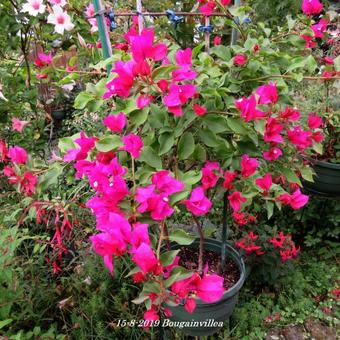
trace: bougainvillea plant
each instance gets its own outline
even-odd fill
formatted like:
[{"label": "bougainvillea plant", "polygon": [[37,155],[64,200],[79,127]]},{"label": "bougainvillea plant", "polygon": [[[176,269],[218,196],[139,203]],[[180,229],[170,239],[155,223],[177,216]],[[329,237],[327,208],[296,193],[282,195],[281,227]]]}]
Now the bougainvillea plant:
[{"label": "bougainvillea plant", "polygon": [[[295,210],[303,208],[308,202],[308,196],[302,193],[300,177],[311,181],[313,173],[303,157],[310,148],[317,149],[323,139],[322,118],[315,114],[310,114],[307,123],[303,118],[289,89],[289,81],[302,81],[305,77],[329,82],[337,77],[337,66],[326,63],[327,73],[315,77],[319,66],[312,54],[316,37],[332,43],[327,37],[327,26],[332,20],[327,14],[317,23],[312,22],[311,14],[320,13],[323,8],[318,1],[304,1],[303,10],[306,14],[295,20],[288,18],[287,24],[275,34],[262,25],[236,24],[240,34],[239,44],[231,47],[221,45],[219,39],[209,53],[201,52],[202,44],[194,48],[181,49],[169,41],[159,42],[151,28],[140,31],[136,22],[120,41],[115,42],[115,54],[108,62],[114,61],[110,76],[101,79],[102,72],[93,73],[94,80],[76,97],[75,108],[95,111],[103,117],[103,124],[95,136],[89,136],[83,131],[74,136],[61,139],[59,145],[63,159],[56,158],[54,162],[66,164],[74,162],[76,180],[88,182],[93,196],[86,204],[96,218],[96,233],[90,237],[94,251],[100,255],[109,271],[114,275],[114,262],[125,256],[134,266],[129,275],[143,286],[140,295],[134,302],[146,304],[145,320],[157,320],[162,312],[169,317],[171,313],[166,305],[183,303],[189,313],[195,311],[196,297],[208,303],[218,301],[224,293],[222,277],[210,271],[203,257],[203,234],[199,217],[205,216],[214,209],[214,199],[227,195],[238,238],[235,244],[247,253],[260,257],[267,251],[276,251],[284,262],[296,257],[299,250],[290,236],[273,227],[271,235],[261,235],[261,228],[257,228],[258,210],[266,210],[268,219],[273,215],[275,206],[280,209],[285,206]],[[170,240],[185,246],[191,244],[196,237],[179,228],[171,228],[175,216],[182,218],[188,210],[197,226],[201,241],[197,271],[191,271],[179,265],[179,250],[168,249]],[[248,7],[229,7],[230,1],[200,1],[202,14],[209,15],[216,10],[224,11],[236,22],[243,22],[250,12]],[[75,29],[61,1],[51,9],[46,22],[53,24],[55,32],[61,34]],[[1,156],[18,165],[25,163],[26,152],[18,147],[7,149],[3,142]],[[27,194],[33,194],[36,178],[26,184],[17,170],[7,171],[9,179]],[[43,78],[53,71],[50,54],[45,51],[36,61],[36,66]],[[41,1],[34,8],[30,1],[23,9],[32,15],[44,14],[45,8]],[[69,75],[60,82],[63,86],[80,75],[81,71],[69,69]],[[95,23],[90,21],[92,33],[96,31]],[[87,43],[81,40],[81,48],[87,48]],[[93,15],[93,9],[88,6],[87,11]]]}]

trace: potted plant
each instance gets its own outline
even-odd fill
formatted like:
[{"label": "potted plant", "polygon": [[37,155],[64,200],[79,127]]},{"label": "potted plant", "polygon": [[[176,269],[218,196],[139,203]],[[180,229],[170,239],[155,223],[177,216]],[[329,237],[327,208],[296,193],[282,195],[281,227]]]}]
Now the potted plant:
[{"label": "potted plant", "polygon": [[332,110],[332,107],[327,106],[323,118],[311,113],[308,119],[310,125],[316,127],[320,124],[324,125],[325,138],[322,142],[321,149],[320,147],[314,150],[305,157],[314,170],[313,181],[304,181],[303,186],[309,191],[315,194],[330,197],[340,197],[340,114],[338,110]]}]

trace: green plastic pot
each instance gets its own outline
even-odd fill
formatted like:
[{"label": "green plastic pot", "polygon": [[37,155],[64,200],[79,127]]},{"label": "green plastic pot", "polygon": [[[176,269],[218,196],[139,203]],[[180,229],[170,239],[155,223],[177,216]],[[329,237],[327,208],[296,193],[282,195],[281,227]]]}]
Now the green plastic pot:
[{"label": "green plastic pot", "polygon": [[[169,319],[174,322],[176,322],[175,326],[186,334],[192,336],[206,336],[214,334],[223,327],[223,322],[227,320],[233,312],[236,305],[237,304],[238,294],[244,283],[246,272],[244,261],[237,251],[230,245],[226,244],[226,248],[227,258],[230,258],[238,265],[240,273],[240,277],[237,283],[232,288],[225,292],[223,296],[219,301],[212,303],[206,303],[197,297],[197,303],[195,311],[190,315],[184,308],[183,303],[175,307],[171,306],[167,307],[172,311],[172,315]],[[222,242],[214,239],[206,239],[204,243],[204,248],[220,254]],[[185,322],[190,322],[192,321],[196,322],[195,324],[191,324],[192,327],[185,327]],[[197,240],[190,246],[195,247],[199,247],[199,240]],[[179,248],[182,246],[177,245],[172,247],[174,250]],[[178,322],[182,322],[183,327],[179,326]]]},{"label": "green plastic pot", "polygon": [[317,160],[309,158],[308,159],[315,173],[314,180],[314,182],[303,181],[303,187],[312,193],[323,196],[334,197],[340,196],[340,164],[336,164]]}]

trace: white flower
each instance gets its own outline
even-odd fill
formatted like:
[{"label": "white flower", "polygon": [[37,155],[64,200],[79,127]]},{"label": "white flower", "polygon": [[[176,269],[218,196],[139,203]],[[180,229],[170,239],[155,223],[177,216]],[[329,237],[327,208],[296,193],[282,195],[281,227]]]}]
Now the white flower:
[{"label": "white flower", "polygon": [[59,5],[60,7],[64,7],[66,4],[67,3],[66,0],[49,0],[50,4],[53,5]]},{"label": "white flower", "polygon": [[43,0],[28,0],[28,2],[24,4],[22,9],[21,12],[25,12],[29,13],[29,15],[36,17],[39,13],[42,14],[45,12],[46,7],[43,3]]},{"label": "white flower", "polygon": [[64,91],[68,92],[72,91],[74,87],[76,84],[74,80],[73,80],[69,83],[61,86],[61,87]]},{"label": "white flower", "polygon": [[73,29],[74,28],[74,24],[72,24],[70,16],[68,15],[66,11],[64,12],[62,8],[60,6],[56,5],[57,6],[53,6],[53,11],[52,13],[48,15],[47,22],[52,24],[55,25],[55,32],[60,34],[64,34],[64,30],[69,31]]}]

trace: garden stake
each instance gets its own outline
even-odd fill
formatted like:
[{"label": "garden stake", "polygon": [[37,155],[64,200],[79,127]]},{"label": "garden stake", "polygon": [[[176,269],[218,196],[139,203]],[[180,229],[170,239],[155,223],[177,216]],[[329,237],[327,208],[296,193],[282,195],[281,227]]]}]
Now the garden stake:
[{"label": "garden stake", "polygon": [[[236,28],[232,28],[231,42],[231,46],[236,44],[238,37],[238,32]],[[235,0],[234,3],[235,6],[240,6],[241,2],[240,0]],[[239,18],[235,18],[236,21]]]},{"label": "garden stake", "polygon": [[223,271],[225,267],[226,256],[226,252],[227,232],[227,213],[228,203],[228,199],[227,197],[228,193],[226,192],[223,197],[223,202],[222,221],[222,244],[221,253],[222,271]]},{"label": "garden stake", "polygon": [[140,0],[136,0],[136,6],[138,17],[138,23],[139,33],[140,35],[144,27],[143,26],[143,20],[142,5],[142,1]]},{"label": "garden stake", "polygon": [[[96,14],[95,16],[97,21],[100,40],[101,41],[104,60],[111,57],[112,55],[112,49],[109,34],[107,29],[107,25],[105,23],[105,17],[104,19],[105,10],[102,5],[101,0],[93,0],[93,3]],[[109,63],[106,67],[108,75],[110,72],[112,67]]]},{"label": "garden stake", "polygon": [[[209,53],[210,47],[210,34],[209,30],[206,30],[204,34],[205,40],[205,50],[208,54]],[[210,26],[210,20],[209,16],[206,16],[205,19],[205,26],[208,27]]]}]

